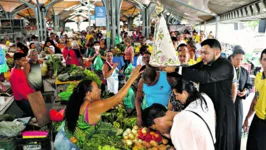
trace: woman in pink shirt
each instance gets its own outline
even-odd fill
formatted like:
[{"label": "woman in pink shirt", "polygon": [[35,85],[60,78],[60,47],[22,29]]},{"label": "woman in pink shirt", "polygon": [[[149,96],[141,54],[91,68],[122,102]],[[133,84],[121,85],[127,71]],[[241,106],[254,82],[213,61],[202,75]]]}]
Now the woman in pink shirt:
[{"label": "woman in pink shirt", "polygon": [[24,67],[27,62],[26,57],[26,55],[22,53],[15,53],[14,56],[14,60],[15,64],[14,68],[12,68],[10,76],[10,82],[11,86],[14,96],[15,101],[19,108],[23,110],[28,116],[34,116],[27,96],[35,91],[28,85],[26,74],[25,76],[23,69],[20,68]]},{"label": "woman in pink shirt", "polygon": [[126,38],[125,41],[126,48],[124,52],[125,56],[124,55],[125,64],[124,68],[125,70],[130,63],[132,64],[134,60],[134,49],[131,45],[131,40],[130,38]]}]

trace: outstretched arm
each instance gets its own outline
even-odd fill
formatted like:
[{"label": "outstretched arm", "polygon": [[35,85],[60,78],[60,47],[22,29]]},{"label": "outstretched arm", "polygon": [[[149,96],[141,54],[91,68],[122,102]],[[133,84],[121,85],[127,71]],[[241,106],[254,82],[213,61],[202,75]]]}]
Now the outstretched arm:
[{"label": "outstretched arm", "polygon": [[127,94],[128,91],[130,87],[138,76],[139,76],[140,72],[139,73],[141,66],[137,66],[135,69],[134,68],[130,77],[126,83],[122,88],[116,95],[111,97],[104,100],[100,100],[96,101],[89,107],[90,111],[95,113],[96,114],[101,114],[107,111],[113,107],[114,106],[120,103]]}]

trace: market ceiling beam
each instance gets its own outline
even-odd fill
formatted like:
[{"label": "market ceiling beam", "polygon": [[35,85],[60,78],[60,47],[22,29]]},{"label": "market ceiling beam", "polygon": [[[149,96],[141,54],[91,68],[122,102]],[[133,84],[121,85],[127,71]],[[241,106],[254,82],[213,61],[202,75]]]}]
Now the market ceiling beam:
[{"label": "market ceiling beam", "polygon": [[3,18],[7,18],[8,14],[7,16],[7,13],[2,6],[1,4],[0,7],[1,12],[0,10],[1,16],[0,17]]},{"label": "market ceiling beam", "polygon": [[14,18],[17,14],[18,13],[21,11],[29,8],[27,5],[28,4],[23,4],[14,9],[11,13],[11,17]]}]

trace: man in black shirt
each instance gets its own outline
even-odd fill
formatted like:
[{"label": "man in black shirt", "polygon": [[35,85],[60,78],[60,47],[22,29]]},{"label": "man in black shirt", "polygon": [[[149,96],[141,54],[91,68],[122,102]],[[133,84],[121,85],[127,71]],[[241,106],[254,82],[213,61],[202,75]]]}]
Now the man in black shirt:
[{"label": "man in black shirt", "polygon": [[207,39],[201,43],[202,48],[201,51],[202,61],[193,66],[187,67],[168,67],[164,68],[166,72],[177,72],[181,73],[182,77],[187,80],[191,80],[192,81],[200,84],[199,88],[200,92],[206,93],[213,101],[216,113],[216,142],[215,146],[216,150],[233,150],[234,148],[235,136],[234,132],[235,128],[234,109],[232,98],[232,82],[234,74],[233,66],[229,61],[225,59],[220,57],[221,53],[221,46],[219,42],[215,39]]}]

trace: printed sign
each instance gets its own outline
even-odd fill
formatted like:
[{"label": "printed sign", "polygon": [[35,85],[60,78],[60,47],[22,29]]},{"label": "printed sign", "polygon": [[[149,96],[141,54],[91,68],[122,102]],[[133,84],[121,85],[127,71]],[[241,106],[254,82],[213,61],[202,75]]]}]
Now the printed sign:
[{"label": "printed sign", "polygon": [[106,26],[106,11],[105,7],[101,6],[99,7],[95,7],[95,16],[96,26]]}]

